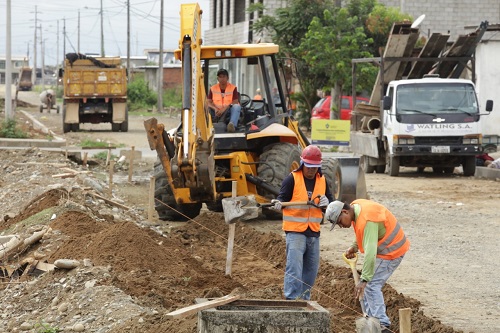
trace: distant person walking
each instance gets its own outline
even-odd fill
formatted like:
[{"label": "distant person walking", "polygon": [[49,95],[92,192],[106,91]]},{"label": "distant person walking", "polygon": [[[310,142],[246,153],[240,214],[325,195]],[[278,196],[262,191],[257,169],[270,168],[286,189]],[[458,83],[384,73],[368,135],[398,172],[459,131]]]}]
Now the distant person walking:
[{"label": "distant person walking", "polygon": [[329,204],[324,218],[332,223],[332,229],[336,224],[343,228],[353,227],[356,238],[354,243],[345,252],[346,258],[353,258],[358,251],[364,254],[364,262],[360,281],[355,288],[355,296],[363,295],[363,301],[367,315],[380,319],[382,333],[391,332],[390,328],[391,322],[386,313],[386,308],[382,291],[383,286],[400,264],[405,254],[409,250],[410,244],[396,218],[386,207],[373,201],[362,199],[358,199],[349,204],[345,204],[340,201],[335,201]]}]

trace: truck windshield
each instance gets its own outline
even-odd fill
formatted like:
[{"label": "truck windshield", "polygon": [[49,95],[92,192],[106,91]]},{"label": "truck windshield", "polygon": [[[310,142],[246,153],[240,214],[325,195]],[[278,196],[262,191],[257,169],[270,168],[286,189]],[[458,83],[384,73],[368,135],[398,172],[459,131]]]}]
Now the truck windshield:
[{"label": "truck windshield", "polygon": [[433,116],[444,113],[465,113],[469,115],[477,114],[479,110],[475,90],[471,84],[463,83],[424,83],[420,84],[413,84],[399,85],[397,89],[396,98],[396,112],[399,114],[405,114],[424,113]]}]

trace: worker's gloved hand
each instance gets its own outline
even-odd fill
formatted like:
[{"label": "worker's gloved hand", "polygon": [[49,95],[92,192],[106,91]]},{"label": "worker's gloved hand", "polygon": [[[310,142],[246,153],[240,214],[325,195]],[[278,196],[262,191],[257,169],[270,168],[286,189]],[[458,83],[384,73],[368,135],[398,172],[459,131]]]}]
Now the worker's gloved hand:
[{"label": "worker's gloved hand", "polygon": [[271,202],[274,205],[270,207],[270,208],[274,210],[281,211],[282,207],[282,205],[281,201],[280,201],[276,199],[272,199]]},{"label": "worker's gloved hand", "polygon": [[318,205],[320,207],[325,208],[327,207],[329,203],[329,199],[324,195],[323,194],[320,198]]}]

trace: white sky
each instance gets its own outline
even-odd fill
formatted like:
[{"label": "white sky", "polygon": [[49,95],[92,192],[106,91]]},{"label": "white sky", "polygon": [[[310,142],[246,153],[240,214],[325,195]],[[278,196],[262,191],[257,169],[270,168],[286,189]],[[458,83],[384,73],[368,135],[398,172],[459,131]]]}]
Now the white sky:
[{"label": "white sky", "polygon": [[[29,57],[33,58],[33,47],[35,24],[35,5],[37,6],[38,20],[37,25],[42,25],[42,37],[45,42],[45,65],[55,65],[57,61],[57,26],[59,21],[59,62],[63,60],[63,33],[64,17],[66,22],[66,53],[76,52],[78,47],[78,9],[80,13],[80,53],[95,53],[100,54],[101,49],[100,6],[100,0],[11,0],[11,56],[26,56],[29,44]],[[130,47],[131,56],[142,55],[144,49],[159,49],[161,0],[130,0],[130,11],[131,23],[130,34],[131,38]],[[104,41],[104,48],[106,56],[127,56],[127,0],[102,0],[104,17],[103,21]],[[163,44],[165,49],[175,49],[178,45],[180,30],[180,21],[179,12],[181,3],[192,3],[197,1],[175,0],[164,0],[164,39]],[[6,0],[1,0],[0,5],[0,54],[5,56],[6,48]],[[205,13],[202,18],[203,31],[208,28],[209,0],[199,0],[200,7]],[[37,66],[41,65],[40,29],[38,29],[37,38]]]}]

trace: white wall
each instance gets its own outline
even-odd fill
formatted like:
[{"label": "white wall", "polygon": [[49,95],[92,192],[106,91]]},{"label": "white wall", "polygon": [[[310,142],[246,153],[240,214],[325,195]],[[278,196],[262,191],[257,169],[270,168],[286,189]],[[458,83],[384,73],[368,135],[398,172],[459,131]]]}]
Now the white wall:
[{"label": "white wall", "polygon": [[486,100],[490,99],[494,101],[494,105],[493,110],[489,116],[483,117],[483,134],[495,134],[500,135],[500,63],[498,60],[500,53],[500,40],[488,40],[490,41],[480,43],[477,47],[476,52],[476,85],[479,97],[481,111],[484,112],[486,103]]}]

